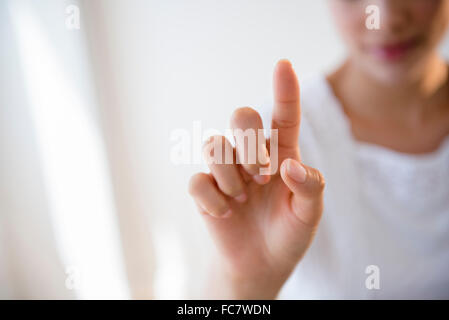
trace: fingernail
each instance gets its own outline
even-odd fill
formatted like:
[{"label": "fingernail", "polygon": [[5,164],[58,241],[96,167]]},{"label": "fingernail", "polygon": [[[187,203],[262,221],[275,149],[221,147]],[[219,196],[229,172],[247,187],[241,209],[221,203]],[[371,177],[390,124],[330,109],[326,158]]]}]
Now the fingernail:
[{"label": "fingernail", "polygon": [[269,181],[270,177],[269,175],[254,175],[253,178],[257,183],[262,185],[267,183]]},{"label": "fingernail", "polygon": [[296,181],[300,183],[305,183],[305,182],[307,178],[307,172],[305,168],[300,164],[296,164],[293,160],[289,160],[287,163],[287,172],[290,177]]},{"label": "fingernail", "polygon": [[242,203],[246,202],[247,198],[247,195],[244,193],[236,197],[233,198],[237,201],[237,202]]}]

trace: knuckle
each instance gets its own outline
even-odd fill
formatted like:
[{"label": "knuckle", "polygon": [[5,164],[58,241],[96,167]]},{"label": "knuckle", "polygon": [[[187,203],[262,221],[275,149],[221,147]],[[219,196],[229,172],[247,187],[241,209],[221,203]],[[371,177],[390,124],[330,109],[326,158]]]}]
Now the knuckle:
[{"label": "knuckle", "polygon": [[324,177],[320,171],[316,170],[316,175],[317,183],[319,191],[321,191],[322,192],[325,188],[326,183]]},{"label": "knuckle", "polygon": [[217,135],[212,135],[214,136],[210,136],[203,144],[203,150],[207,148],[211,145],[215,145],[220,146],[224,144],[226,140],[227,139],[223,136]]},{"label": "knuckle", "polygon": [[251,175],[255,175],[259,174],[259,166],[256,164],[245,164],[245,163],[241,165],[244,167],[245,171]]},{"label": "knuckle", "polygon": [[252,119],[256,119],[260,117],[258,112],[254,109],[250,107],[246,106],[245,107],[241,107],[236,109],[233,113],[231,118],[233,123],[237,124],[241,122],[241,120]]},{"label": "knuckle", "polygon": [[300,122],[298,120],[290,119],[272,119],[273,127],[277,128],[277,127],[286,129],[291,128],[293,128],[298,126]]},{"label": "knuckle", "polygon": [[233,117],[250,116],[258,115],[257,111],[251,107],[247,106],[243,106],[245,107],[240,107],[236,109],[233,113]]},{"label": "knuckle", "polygon": [[225,205],[217,207],[216,207],[211,210],[210,213],[215,216],[221,216],[225,214],[229,209],[229,207]]},{"label": "knuckle", "polygon": [[190,195],[193,196],[197,195],[202,186],[206,184],[208,182],[209,178],[206,173],[197,173],[191,177],[189,181],[189,183],[188,190]]},{"label": "knuckle", "polygon": [[243,188],[239,186],[235,185],[223,185],[223,186],[219,188],[221,189],[223,193],[227,195],[227,196],[234,197],[241,195],[243,192]]},{"label": "knuckle", "polygon": [[[202,151],[204,158],[208,164],[217,163],[222,163],[223,157],[227,155],[228,152],[233,152],[232,146],[224,136],[216,135],[208,138],[203,145]],[[223,151],[223,147],[225,147],[224,149]]]}]

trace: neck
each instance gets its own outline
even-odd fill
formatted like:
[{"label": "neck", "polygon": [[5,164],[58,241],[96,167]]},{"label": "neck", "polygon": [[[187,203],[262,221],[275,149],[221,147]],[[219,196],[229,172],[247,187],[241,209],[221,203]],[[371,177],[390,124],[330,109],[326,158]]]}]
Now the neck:
[{"label": "neck", "polygon": [[343,99],[349,102],[347,106],[353,109],[348,111],[354,112],[362,116],[371,117],[385,117],[383,116],[403,118],[410,117],[417,118],[427,111],[429,105],[433,105],[435,101],[449,101],[449,92],[448,69],[444,60],[436,54],[429,58],[425,65],[412,76],[408,79],[399,83],[388,84],[382,83],[364,73],[362,69],[356,66],[350,59],[335,73],[330,78],[335,77],[335,81],[329,80],[335,84],[336,90]]}]

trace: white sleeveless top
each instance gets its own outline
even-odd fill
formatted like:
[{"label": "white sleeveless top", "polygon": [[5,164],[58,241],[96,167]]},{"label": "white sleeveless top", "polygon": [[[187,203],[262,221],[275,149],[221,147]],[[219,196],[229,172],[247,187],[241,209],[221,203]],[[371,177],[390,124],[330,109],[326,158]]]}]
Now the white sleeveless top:
[{"label": "white sleeveless top", "polygon": [[[449,298],[449,135],[436,152],[423,155],[404,154],[380,146],[356,141],[352,135],[349,122],[323,75],[303,82],[301,88],[301,98],[302,116],[300,142],[302,159],[305,163],[321,170],[326,180],[324,213],[316,237],[309,250],[281,291],[279,299],[364,299]],[[262,115],[270,114],[271,108],[264,108]]]}]

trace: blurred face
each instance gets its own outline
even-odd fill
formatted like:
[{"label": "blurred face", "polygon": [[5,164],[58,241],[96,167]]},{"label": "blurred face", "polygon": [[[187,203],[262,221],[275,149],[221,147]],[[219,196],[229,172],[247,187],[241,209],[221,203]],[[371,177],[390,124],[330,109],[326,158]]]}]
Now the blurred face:
[{"label": "blurred face", "polygon": [[[337,26],[341,33],[348,47],[351,62],[363,71],[379,81],[387,83],[398,83],[411,80],[422,75],[431,60],[435,55],[438,45],[444,36],[449,23],[449,0],[331,0],[331,9],[336,21]],[[372,22],[375,17],[375,13],[369,14],[364,10],[371,5],[375,5],[379,10],[379,29],[371,29],[366,26],[367,19]]]}]

